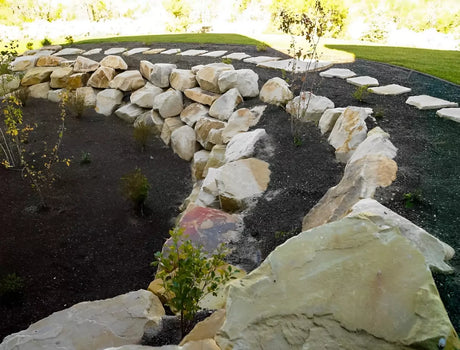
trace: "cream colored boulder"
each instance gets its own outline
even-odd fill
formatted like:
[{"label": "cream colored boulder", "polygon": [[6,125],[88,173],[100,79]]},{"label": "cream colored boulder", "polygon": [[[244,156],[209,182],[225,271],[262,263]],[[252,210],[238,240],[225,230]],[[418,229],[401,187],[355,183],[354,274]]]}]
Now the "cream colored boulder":
[{"label": "cream colored boulder", "polygon": [[242,97],[254,97],[258,96],[259,92],[258,81],[259,77],[253,70],[249,69],[242,69],[238,70],[231,70],[222,72],[219,76],[218,81],[219,90],[222,92],[225,92],[232,88],[237,88]]},{"label": "cream colored boulder", "polygon": [[345,108],[332,108],[324,111],[320,118],[318,125],[318,126],[320,130],[323,135],[331,131],[340,115],[344,112]]},{"label": "cream colored boulder", "polygon": [[165,92],[161,93],[154,97],[153,105],[153,109],[158,110],[160,115],[164,118],[167,118],[177,116],[182,112],[183,108],[183,99],[182,94],[179,90],[170,89]]},{"label": "cream colored boulder", "polygon": [[390,140],[390,135],[382,130],[380,127],[375,127],[367,133],[366,139],[358,146],[348,162],[352,163],[368,155],[382,155],[387,157],[391,159],[395,158],[397,153],[397,149]]},{"label": "cream colored boulder", "polygon": [[60,68],[55,68],[51,74],[50,75],[50,86],[53,88],[57,89],[62,88],[66,88],[68,84],[69,77],[72,75],[73,69],[70,67],[58,67]]},{"label": "cream colored boulder", "polygon": [[424,256],[402,236],[396,228],[389,227],[381,228],[369,220],[362,218],[346,218],[339,221],[318,227],[295,236],[276,248],[255,271],[231,285],[228,295],[226,311],[226,321],[215,339],[222,350],[265,349],[387,349],[437,349],[440,339],[446,340],[447,348],[455,349],[460,343],[442,303],[430,272],[426,267]]},{"label": "cream colored boulder", "polygon": [[252,123],[255,118],[253,114],[249,109],[245,108],[241,108],[232,113],[232,114],[228,120],[227,126],[223,129],[222,134],[222,143],[228,143],[232,137],[241,132],[244,132],[248,130]]},{"label": "cream colored boulder", "polygon": [[236,134],[231,140],[228,144],[226,149],[225,156],[225,162],[230,162],[238,160],[244,158],[248,158],[253,156],[255,151],[255,147],[257,143],[267,138],[267,134],[265,129],[257,129],[255,130]]},{"label": "cream colored boulder", "polygon": [[210,152],[205,150],[201,150],[194,153],[191,165],[191,170],[192,180],[195,182],[204,178],[203,173],[210,156]]},{"label": "cream colored boulder", "polygon": [[328,142],[334,147],[337,160],[345,163],[349,160],[353,153],[362,141],[366,138],[367,132],[367,128],[365,120],[368,116],[364,108],[354,107],[347,107],[343,113],[338,118],[328,138]]},{"label": "cream colored boulder", "polygon": [[115,115],[119,117],[121,119],[131,124],[133,124],[139,116],[141,116],[145,111],[145,110],[132,103],[131,103],[124,105],[115,111]]},{"label": "cream colored boulder", "polygon": [[214,129],[221,129],[225,127],[226,123],[222,121],[209,117],[201,117],[196,123],[194,128],[197,136],[197,141],[202,145],[204,149],[209,150],[213,147],[213,144],[210,142],[208,137],[211,130]]},{"label": "cream colored boulder", "polygon": [[140,63],[140,69],[139,67],[140,72],[145,79],[148,80],[150,79],[150,76],[153,70],[154,64],[149,61],[143,60],[141,60]]},{"label": "cream colored boulder", "polygon": [[43,82],[45,83],[41,83],[33,85],[28,88],[29,90],[29,97],[36,98],[44,99],[48,99],[48,94],[50,90],[50,83],[48,82]]},{"label": "cream colored boulder", "polygon": [[10,66],[11,66],[12,71],[16,72],[21,71],[25,71],[35,67],[36,62],[39,57],[35,55],[31,56],[22,56],[16,57]]},{"label": "cream colored boulder", "polygon": [[204,90],[216,93],[221,93],[218,84],[218,80],[221,73],[225,71],[234,70],[234,68],[232,65],[223,63],[213,63],[205,66],[196,73],[196,79],[200,87]]},{"label": "cream colored boulder", "polygon": [[[49,81],[52,74],[55,70],[60,68],[52,67],[35,67],[28,70],[27,71],[21,81],[21,85],[24,86],[28,86],[37,84]],[[71,72],[71,67],[70,70]]]},{"label": "cream colored boulder", "polygon": [[97,94],[96,99],[96,104],[95,111],[106,116],[110,116],[113,112],[122,102],[123,94],[121,91],[114,89],[105,89]]},{"label": "cream colored boulder", "polygon": [[174,64],[162,63],[157,63],[153,65],[149,78],[149,81],[154,85],[161,88],[165,88],[169,87],[170,83],[170,76],[172,71],[178,67]]},{"label": "cream colored boulder", "polygon": [[183,122],[192,127],[194,127],[195,123],[200,119],[204,117],[208,116],[208,114],[209,108],[201,104],[197,103],[191,103],[191,104],[184,108],[182,112],[180,113],[180,117]]},{"label": "cream colored boulder", "polygon": [[222,134],[224,129],[211,129],[209,132],[207,139],[209,143],[213,144],[214,145],[222,145],[224,144]]},{"label": "cream colored boulder", "polygon": [[244,101],[236,88],[232,88],[226,92],[216,100],[214,101],[209,110],[209,114],[210,116],[224,121],[228,120],[237,105]]},{"label": "cream colored boulder", "polygon": [[97,62],[88,58],[79,55],[75,61],[73,69],[74,69],[74,72],[84,73],[96,71],[99,67],[99,62]]},{"label": "cream colored boulder", "polygon": [[324,112],[328,109],[334,108],[334,103],[329,99],[327,97],[314,95],[313,93],[309,92],[301,92],[300,96],[295,97],[295,98],[287,103],[286,107],[286,111],[297,119],[301,121],[306,121],[318,122]]},{"label": "cream colored boulder", "polygon": [[397,165],[392,159],[382,155],[368,155],[346,165],[342,179],[337,185],[329,189],[316,205],[310,210],[303,220],[302,230],[306,230],[344,217],[359,200],[367,198],[373,198],[375,191],[378,187],[387,187],[396,179]]},{"label": "cream colored boulder", "polygon": [[370,220],[377,225],[383,230],[387,227],[395,227],[399,229],[400,233],[410,241],[412,245],[420,251],[425,258],[426,264],[435,272],[450,273],[454,272],[453,268],[445,262],[453,257],[455,253],[454,249],[445,243],[441,241],[413,223],[389,209],[373,199],[363,199],[358,202],[351,208],[351,212],[346,216],[351,217],[364,217]]},{"label": "cream colored boulder", "polygon": [[1,96],[5,95],[14,90],[18,89],[21,83],[21,79],[17,76],[12,74],[3,74],[1,75],[0,76],[0,96]]},{"label": "cream colored boulder", "polygon": [[48,100],[55,103],[59,103],[62,99],[62,95],[64,91],[64,89],[52,89],[48,91],[48,97],[47,95]]},{"label": "cream colored boulder", "polygon": [[196,324],[192,331],[183,338],[179,345],[182,346],[192,341],[198,341],[206,339],[214,339],[217,332],[222,326],[224,323],[226,314],[225,309],[219,309],[210,316],[202,321]]},{"label": "cream colored boulder", "polygon": [[169,118],[165,119],[163,125],[160,137],[165,144],[169,146],[171,139],[171,135],[173,131],[179,128],[184,125],[180,119],[181,118],[175,117],[173,118]]},{"label": "cream colored boulder", "polygon": [[151,128],[155,134],[156,134],[160,135],[163,127],[164,121],[164,119],[160,117],[158,113],[154,110],[150,110],[150,111],[145,112],[142,114],[135,120],[134,125],[135,128],[141,126],[141,124]]},{"label": "cream colored boulder", "polygon": [[124,60],[120,56],[114,55],[109,55],[105,57],[100,61],[100,66],[114,68],[112,69],[119,70],[127,70],[128,66]]},{"label": "cream colored boulder", "polygon": [[294,97],[292,92],[289,87],[288,83],[284,80],[278,77],[275,77],[268,80],[262,87],[259,94],[259,97],[263,102],[271,104],[280,105],[285,104],[289,101]]},{"label": "cream colored boulder", "polygon": [[66,88],[69,89],[73,90],[87,85],[87,82],[90,76],[89,73],[73,73],[68,77],[67,81]]},{"label": "cream colored boulder", "polygon": [[75,92],[76,94],[77,99],[81,99],[84,101],[84,105],[87,107],[91,107],[92,108],[96,106],[96,98],[97,94],[96,90],[91,87],[86,86],[88,87],[83,87],[77,88]]},{"label": "cream colored boulder", "polygon": [[248,206],[250,202],[262,194],[266,190],[270,180],[270,175],[269,164],[261,160],[254,158],[249,158],[228,163],[220,167],[220,175],[217,179],[217,183],[221,207],[224,211],[231,212],[242,210]]},{"label": "cream colored boulder", "polygon": [[199,147],[196,140],[196,136],[195,132],[192,127],[187,125],[183,125],[172,132],[171,137],[171,147],[174,153],[175,153],[181,158],[187,161],[190,161]]},{"label": "cream colored boulder", "polygon": [[203,176],[206,177],[208,172],[210,168],[218,168],[225,164],[225,159],[226,145],[216,145],[214,146],[213,146],[210,152],[209,159],[203,171]]},{"label": "cream colored boulder", "polygon": [[144,290],[138,290],[109,299],[79,303],[69,308],[55,313],[33,324],[27,330],[7,336],[0,346],[1,350],[26,349],[44,350],[53,349],[104,349],[109,347],[140,343],[146,326],[156,329],[160,327],[161,318],[165,313],[163,306],[157,297],[151,292]]},{"label": "cream colored boulder", "polygon": [[61,65],[66,59],[62,57],[56,56],[49,55],[45,56],[41,56],[37,58],[35,65],[38,67],[56,67]]},{"label": "cream colored boulder", "polygon": [[118,89],[124,91],[133,91],[138,89],[144,86],[146,82],[145,81],[139,71],[135,70],[129,70],[116,75],[109,83],[109,87],[113,89]]},{"label": "cream colored boulder", "polygon": [[160,88],[155,86],[148,82],[145,86],[133,92],[130,97],[130,101],[140,107],[145,108],[153,108],[154,101],[155,97],[164,91]]},{"label": "cream colored boulder", "polygon": [[99,67],[90,77],[87,83],[90,86],[95,88],[104,89],[109,87],[110,80],[111,81],[112,81],[116,74],[116,70],[110,67]]},{"label": "cream colored boulder", "polygon": [[184,92],[185,96],[193,101],[203,104],[211,106],[215,100],[217,100],[221,95],[201,89],[200,87],[196,87],[191,89],[186,89]]},{"label": "cream colored boulder", "polygon": [[173,69],[170,75],[170,83],[171,87],[177,90],[184,91],[187,89],[193,88],[197,86],[197,82],[196,79],[195,74],[192,73],[191,70],[181,69]]}]

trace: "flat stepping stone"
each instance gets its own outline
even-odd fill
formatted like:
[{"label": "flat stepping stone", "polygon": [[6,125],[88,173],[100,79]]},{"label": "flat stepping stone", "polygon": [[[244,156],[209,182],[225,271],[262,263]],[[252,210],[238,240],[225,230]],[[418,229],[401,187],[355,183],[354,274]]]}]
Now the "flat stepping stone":
[{"label": "flat stepping stone", "polygon": [[436,114],[440,117],[452,120],[460,123],[460,108],[444,108],[439,110],[438,110]]},{"label": "flat stepping stone", "polygon": [[208,52],[207,50],[202,50],[190,49],[183,52],[180,54],[183,56],[194,56],[201,55]]},{"label": "flat stepping stone", "polygon": [[436,109],[443,108],[458,107],[458,103],[452,102],[426,95],[420,95],[416,96],[412,96],[407,99],[405,103],[416,107],[419,109],[423,110]]},{"label": "flat stepping stone", "polygon": [[130,50],[123,53],[124,56],[130,56],[136,54],[142,53],[150,49],[149,47],[143,47],[139,48],[134,48]]},{"label": "flat stepping stone", "polygon": [[96,49],[92,49],[83,53],[83,56],[87,56],[99,54],[102,52],[102,48],[94,48]]},{"label": "flat stepping stone", "polygon": [[173,54],[177,54],[181,52],[181,50],[177,48],[173,49],[171,49],[164,51],[161,52],[161,54],[171,55]]},{"label": "flat stepping stone", "polygon": [[258,56],[256,57],[250,57],[242,60],[244,61],[244,62],[257,64],[265,62],[276,61],[282,59],[278,57],[262,56]]},{"label": "flat stepping stone", "polygon": [[204,54],[200,55],[202,56],[209,57],[220,57],[227,53],[229,51],[225,50],[217,50],[219,51],[214,51],[208,52]]},{"label": "flat stepping stone", "polygon": [[162,52],[166,50],[165,48],[153,48],[155,49],[151,49],[143,52],[143,54],[150,55],[157,54]]},{"label": "flat stepping stone", "polygon": [[381,95],[398,95],[410,92],[411,88],[406,87],[396,84],[392,84],[388,85],[375,87],[369,89],[370,92]]},{"label": "flat stepping stone", "polygon": [[300,73],[310,72],[319,70],[327,68],[333,65],[333,63],[328,61],[305,61],[294,59],[284,59],[286,60],[272,61],[260,63],[257,66],[261,67],[278,69],[286,71],[292,73],[295,68],[295,72]]},{"label": "flat stepping stone", "polygon": [[65,48],[53,54],[57,56],[72,55],[79,55],[85,52],[86,51],[81,49],[75,48]]},{"label": "flat stepping stone", "polygon": [[356,73],[355,73],[349,69],[337,68],[332,68],[318,74],[320,75],[320,76],[328,78],[332,78],[336,77],[338,78],[345,79],[350,78],[356,76]]},{"label": "flat stepping stone", "polygon": [[360,77],[347,78],[346,81],[351,84],[356,86],[361,87],[365,86],[372,87],[378,86],[379,84],[378,80],[372,77],[368,76],[358,76]]},{"label": "flat stepping stone", "polygon": [[114,47],[109,49],[104,52],[105,55],[114,55],[122,53],[128,50],[127,49],[127,48],[118,47]]},{"label": "flat stepping stone", "polygon": [[224,56],[225,60],[226,59],[243,60],[243,59],[251,57],[251,56],[243,52],[237,52]]}]

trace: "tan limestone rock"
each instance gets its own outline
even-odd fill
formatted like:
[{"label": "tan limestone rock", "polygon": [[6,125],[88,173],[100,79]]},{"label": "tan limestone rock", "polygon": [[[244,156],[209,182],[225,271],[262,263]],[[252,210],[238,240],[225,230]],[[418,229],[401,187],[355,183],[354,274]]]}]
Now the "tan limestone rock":
[{"label": "tan limestone rock", "polygon": [[195,182],[204,178],[203,173],[206,165],[209,160],[210,154],[210,152],[205,150],[201,150],[194,153],[193,158],[191,165],[192,180]]},{"label": "tan limestone rock", "polygon": [[15,75],[11,74],[4,74],[0,75],[0,96],[3,96],[8,93],[19,88],[21,81],[19,77]]},{"label": "tan limestone rock", "polygon": [[29,90],[29,97],[36,98],[47,99],[50,89],[50,83],[48,82],[43,82],[45,83],[41,83],[33,85],[28,88]]},{"label": "tan limestone rock", "polygon": [[15,59],[11,64],[11,68],[13,72],[21,71],[25,71],[35,67],[36,62],[38,58],[38,56],[34,55],[32,56],[20,56],[15,58]]},{"label": "tan limestone rock", "polygon": [[151,79],[150,78],[150,76],[153,70],[154,64],[149,61],[143,60],[141,60],[140,63],[140,69],[139,69],[142,76],[147,80]]},{"label": "tan limestone rock", "polygon": [[207,150],[211,150],[213,144],[209,141],[208,136],[212,129],[220,129],[225,127],[226,123],[222,121],[209,117],[203,117],[197,121],[194,128],[197,136],[197,141]]},{"label": "tan limestone rock", "polygon": [[121,91],[114,89],[105,89],[98,93],[96,97],[96,104],[95,111],[106,116],[110,116],[113,112],[122,102],[123,94]]},{"label": "tan limestone rock", "polygon": [[397,149],[390,140],[390,135],[382,130],[380,127],[375,127],[367,133],[366,139],[358,146],[348,162],[351,163],[355,161],[368,155],[382,155],[387,157],[391,159],[395,158],[397,153]]},{"label": "tan limestone rock", "polygon": [[203,171],[203,175],[205,178],[208,172],[209,168],[218,168],[225,164],[225,159],[226,145],[214,145],[210,152],[209,159]]},{"label": "tan limestone rock", "polygon": [[85,107],[95,107],[96,105],[96,94],[97,96],[96,90],[91,87],[85,86],[87,87],[81,87],[76,89],[76,97],[79,98],[83,99]]},{"label": "tan limestone rock", "polygon": [[207,105],[211,106],[215,100],[216,100],[222,95],[211,92],[204,90],[203,89],[199,87],[195,87],[195,88],[185,90],[184,93],[186,97],[196,102]]},{"label": "tan limestone rock", "polygon": [[262,101],[266,103],[278,105],[285,104],[294,97],[292,92],[289,88],[289,86],[286,81],[278,77],[275,77],[268,80],[261,88],[259,96]]},{"label": "tan limestone rock", "polygon": [[114,68],[112,69],[119,70],[127,70],[128,66],[124,60],[120,56],[114,55],[109,55],[105,57],[100,61],[100,66]]},{"label": "tan limestone rock", "polygon": [[69,78],[73,71],[74,70],[70,67],[59,67],[54,70],[50,76],[50,86],[53,88],[66,88],[68,83]]},{"label": "tan limestone rock", "polygon": [[97,62],[88,58],[82,56],[78,56],[75,62],[74,67],[74,72],[81,73],[93,72],[97,70],[99,67],[99,62]]},{"label": "tan limestone rock", "polygon": [[183,108],[183,101],[182,92],[174,89],[170,89],[166,91],[155,96],[153,102],[153,109],[158,109],[159,113],[163,118],[167,118],[177,116],[182,112]]},{"label": "tan limestone rock", "polygon": [[174,117],[170,118],[165,118],[160,137],[166,145],[169,145],[171,140],[171,135],[173,131],[179,128],[184,125],[180,119],[179,117]]},{"label": "tan limestone rock", "polygon": [[249,109],[245,108],[241,108],[232,113],[232,114],[228,120],[228,124],[222,132],[222,139],[223,143],[228,143],[232,137],[241,132],[244,132],[248,130],[254,117],[253,113]]},{"label": "tan limestone rock", "polygon": [[139,71],[135,70],[129,70],[116,75],[109,83],[109,87],[114,89],[118,89],[124,91],[133,91],[139,89],[145,85],[145,81]]},{"label": "tan limestone rock", "polygon": [[36,63],[34,64],[38,67],[55,67],[60,66],[62,62],[66,61],[66,59],[62,57],[49,55],[50,56],[42,56],[38,57]]},{"label": "tan limestone rock", "polygon": [[92,87],[102,89],[108,88],[109,86],[110,81],[115,77],[116,73],[115,69],[114,69],[110,67],[99,67],[91,76],[88,81],[87,84]]},{"label": "tan limestone rock", "polygon": [[204,320],[195,325],[191,332],[183,338],[179,345],[182,346],[187,343],[191,341],[197,341],[207,339],[214,339],[217,332],[222,326],[225,320],[225,309],[219,309],[210,316]]},{"label": "tan limestone rock", "polygon": [[184,91],[187,89],[193,88],[197,86],[197,82],[195,76],[196,75],[191,72],[191,70],[181,69],[173,69],[170,75],[170,83],[171,87],[177,90]]},{"label": "tan limestone rock", "polygon": [[208,115],[209,108],[201,104],[197,103],[191,103],[191,104],[184,108],[181,113],[180,116],[181,120],[188,125],[192,127],[194,127],[195,123],[200,119],[203,117],[209,116]]},{"label": "tan limestone rock", "polygon": [[69,76],[67,80],[66,88],[71,89],[75,89],[86,86],[87,82],[89,78],[90,77],[88,73],[74,73]]},{"label": "tan limestone rock", "polygon": [[200,87],[204,90],[216,93],[221,93],[218,85],[218,81],[219,77],[222,72],[235,69],[232,65],[223,63],[213,63],[205,66],[196,73],[196,79]]},{"label": "tan limestone rock", "polygon": [[170,83],[170,76],[172,71],[178,67],[174,64],[164,63],[157,63],[153,65],[149,78],[149,81],[154,85],[161,88],[165,88],[169,87]]},{"label": "tan limestone rock", "polygon": [[187,161],[190,161],[195,153],[199,148],[196,140],[196,136],[195,132],[192,127],[187,125],[183,125],[172,132],[171,137],[171,147],[174,153],[175,153],[181,158]]},{"label": "tan limestone rock", "polygon": [[210,116],[224,121],[228,120],[237,105],[244,101],[236,88],[232,88],[226,92],[216,100],[214,102],[209,110],[209,114]]},{"label": "tan limestone rock", "polygon": [[130,101],[143,108],[153,108],[154,100],[155,97],[164,91],[160,88],[155,86],[148,82],[145,86],[133,92],[130,97]]},{"label": "tan limestone rock", "polygon": [[41,83],[46,82],[50,80],[50,77],[55,70],[59,69],[60,68],[50,67],[35,67],[30,69],[29,69],[24,76],[21,81],[21,85],[24,86],[28,86]]}]

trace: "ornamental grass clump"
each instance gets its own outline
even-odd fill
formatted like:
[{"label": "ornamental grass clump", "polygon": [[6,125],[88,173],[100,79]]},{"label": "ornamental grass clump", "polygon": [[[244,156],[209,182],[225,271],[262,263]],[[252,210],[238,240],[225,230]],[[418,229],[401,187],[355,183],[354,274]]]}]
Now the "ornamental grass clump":
[{"label": "ornamental grass clump", "polygon": [[151,187],[146,176],[142,172],[140,168],[136,168],[133,172],[127,174],[121,177],[121,189],[123,196],[127,199],[131,200],[134,205],[135,209],[139,211],[143,217],[144,211],[144,203],[148,196],[149,191]]}]

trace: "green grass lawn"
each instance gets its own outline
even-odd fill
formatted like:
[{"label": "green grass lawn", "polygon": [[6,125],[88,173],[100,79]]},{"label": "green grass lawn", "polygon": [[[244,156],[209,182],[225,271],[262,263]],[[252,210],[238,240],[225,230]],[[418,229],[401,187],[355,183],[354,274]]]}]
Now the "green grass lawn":
[{"label": "green grass lawn", "polygon": [[374,46],[358,45],[337,45],[327,44],[324,46],[328,49],[338,50],[353,54],[357,58],[386,63],[404,67],[432,75],[460,85],[460,51],[449,51],[399,47]]}]

